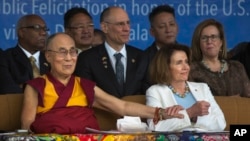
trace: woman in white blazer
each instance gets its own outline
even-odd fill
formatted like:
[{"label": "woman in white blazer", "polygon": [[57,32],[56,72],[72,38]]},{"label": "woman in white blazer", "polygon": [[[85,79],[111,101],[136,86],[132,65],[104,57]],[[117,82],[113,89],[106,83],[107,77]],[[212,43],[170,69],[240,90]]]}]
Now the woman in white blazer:
[{"label": "woman in white blazer", "polygon": [[156,131],[176,131],[191,130],[214,131],[222,131],[226,126],[226,122],[222,111],[216,102],[207,84],[203,83],[187,82],[190,69],[190,52],[188,47],[184,45],[178,44],[169,44],[158,51],[155,57],[150,65],[150,79],[154,84],[147,90],[146,95],[146,104],[150,106],[157,107],[165,109],[166,107],[169,117],[174,114],[178,113],[184,116],[181,118],[164,118],[164,120],[155,121],[154,119],[148,119],[149,129]]}]

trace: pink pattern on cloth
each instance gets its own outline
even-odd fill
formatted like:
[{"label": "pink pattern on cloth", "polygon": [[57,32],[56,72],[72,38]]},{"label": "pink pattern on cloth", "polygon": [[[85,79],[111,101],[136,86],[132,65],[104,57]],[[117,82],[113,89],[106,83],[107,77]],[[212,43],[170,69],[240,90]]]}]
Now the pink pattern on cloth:
[{"label": "pink pattern on cloth", "polygon": [[206,134],[202,136],[202,139],[205,141],[229,141],[229,136],[225,135],[206,135]]}]

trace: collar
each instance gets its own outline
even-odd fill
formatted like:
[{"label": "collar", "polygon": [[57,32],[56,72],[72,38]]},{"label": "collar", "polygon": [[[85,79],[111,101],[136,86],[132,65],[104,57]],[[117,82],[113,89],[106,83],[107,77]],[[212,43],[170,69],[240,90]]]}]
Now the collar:
[{"label": "collar", "polygon": [[27,57],[27,58],[31,58],[29,57],[32,56],[38,61],[39,61],[40,51],[35,52],[37,53],[32,54],[25,49],[19,44],[19,46]]},{"label": "collar", "polygon": [[[113,56],[115,53],[119,53],[111,47],[107,42],[103,43],[105,44],[105,47],[107,51],[109,56]],[[127,56],[125,44],[124,44],[122,48],[122,49],[118,52],[122,54],[124,58],[127,58]]]}]

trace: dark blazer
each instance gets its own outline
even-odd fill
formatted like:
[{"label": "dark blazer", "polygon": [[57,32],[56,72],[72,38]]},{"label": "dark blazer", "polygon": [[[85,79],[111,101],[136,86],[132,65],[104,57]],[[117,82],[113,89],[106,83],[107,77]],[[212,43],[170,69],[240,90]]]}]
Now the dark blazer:
[{"label": "dark blazer", "polygon": [[149,47],[144,50],[144,57],[147,58],[148,64],[150,64],[150,63],[153,59],[158,50],[154,41]]},{"label": "dark blazer", "polygon": [[[10,48],[4,51],[4,54],[6,62],[6,67],[8,71],[8,76],[11,81],[15,83],[15,85],[8,85],[7,88],[11,89],[14,87],[18,87],[22,86],[28,80],[33,79],[33,75],[32,68],[31,64],[29,60],[25,54],[19,46],[15,46],[17,47]],[[42,75],[48,72],[50,69],[48,62],[46,61],[44,53],[41,52],[39,57],[40,67],[40,74]],[[22,88],[16,91],[11,91],[9,92],[15,93],[19,93],[23,92],[23,91],[22,87],[20,87]],[[0,81],[4,81],[2,80],[0,80]]]},{"label": "dark blazer", "polygon": [[250,61],[249,63],[250,59],[250,42],[242,42],[240,43],[232,50],[233,54],[232,58],[230,59],[235,60],[236,60],[242,63],[243,64],[246,71],[249,79],[250,79]]},{"label": "dark blazer", "polygon": [[118,83],[112,66],[107,52],[105,48],[104,44],[98,46],[83,52],[79,54],[75,72],[75,75],[89,79],[97,83],[95,84],[102,89],[110,94],[120,98],[127,95],[143,94],[142,88],[143,78],[145,71],[141,65],[141,57],[142,51],[134,47],[127,45],[126,46],[127,56],[127,60],[126,81],[124,87],[124,91],[123,93],[119,93],[118,87]]},{"label": "dark blazer", "polygon": [[149,47],[144,50],[143,55],[143,59],[145,63],[145,65],[144,65],[146,70],[144,78],[145,83],[144,84],[144,88],[143,86],[144,90],[142,91],[146,91],[152,84],[150,81],[149,74],[149,66],[154,57],[158,50],[154,41]]}]

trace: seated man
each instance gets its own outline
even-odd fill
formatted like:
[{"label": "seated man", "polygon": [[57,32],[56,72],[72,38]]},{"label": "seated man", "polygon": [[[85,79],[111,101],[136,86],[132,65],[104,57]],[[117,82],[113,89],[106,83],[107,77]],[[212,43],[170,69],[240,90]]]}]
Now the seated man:
[{"label": "seated man", "polygon": [[24,97],[23,108],[21,118],[22,128],[30,130],[36,133],[59,133],[64,134],[85,133],[85,127],[91,127],[89,128],[99,129],[99,127],[93,111],[92,107],[103,109],[121,115],[139,116],[145,118],[153,118],[156,120],[160,120],[158,115],[160,114],[163,119],[178,117],[182,117],[183,116],[174,111],[168,115],[166,113],[173,107],[168,107],[165,112],[161,113],[153,107],[149,107],[141,104],[123,101],[108,94],[98,87],[92,81],[72,75],[75,68],[76,62],[78,55],[76,46],[74,40],[68,35],[64,33],[58,33],[49,37],[46,46],[45,56],[51,66],[51,71],[48,73],[35,79],[28,81],[24,93]]},{"label": "seated man", "polygon": [[144,84],[144,77],[145,69],[143,68],[141,54],[142,56],[142,51],[137,48],[127,44],[129,42],[130,26],[130,20],[126,11],[119,7],[109,7],[104,9],[100,17],[100,25],[102,30],[105,34],[106,39],[104,44],[93,48],[83,52],[79,55],[75,71],[75,75],[89,79],[97,83],[95,84],[108,93],[119,98],[130,95],[144,94],[143,88]]},{"label": "seated man", "polygon": [[[47,34],[48,29],[45,22],[41,17],[37,15],[32,14],[30,15],[26,15],[20,18],[18,21],[16,29],[18,40],[17,46],[8,49],[4,51],[5,65],[0,66],[0,70],[7,70],[8,74],[5,76],[5,80],[1,80],[0,81],[3,82],[6,80],[11,81],[11,83],[6,83],[6,93],[23,93],[23,85],[26,81],[43,74],[47,73],[50,70],[49,65],[46,60],[43,52],[45,48],[45,43],[48,32]],[[6,74],[1,73],[2,76]],[[33,60],[33,62],[30,61]]]}]

